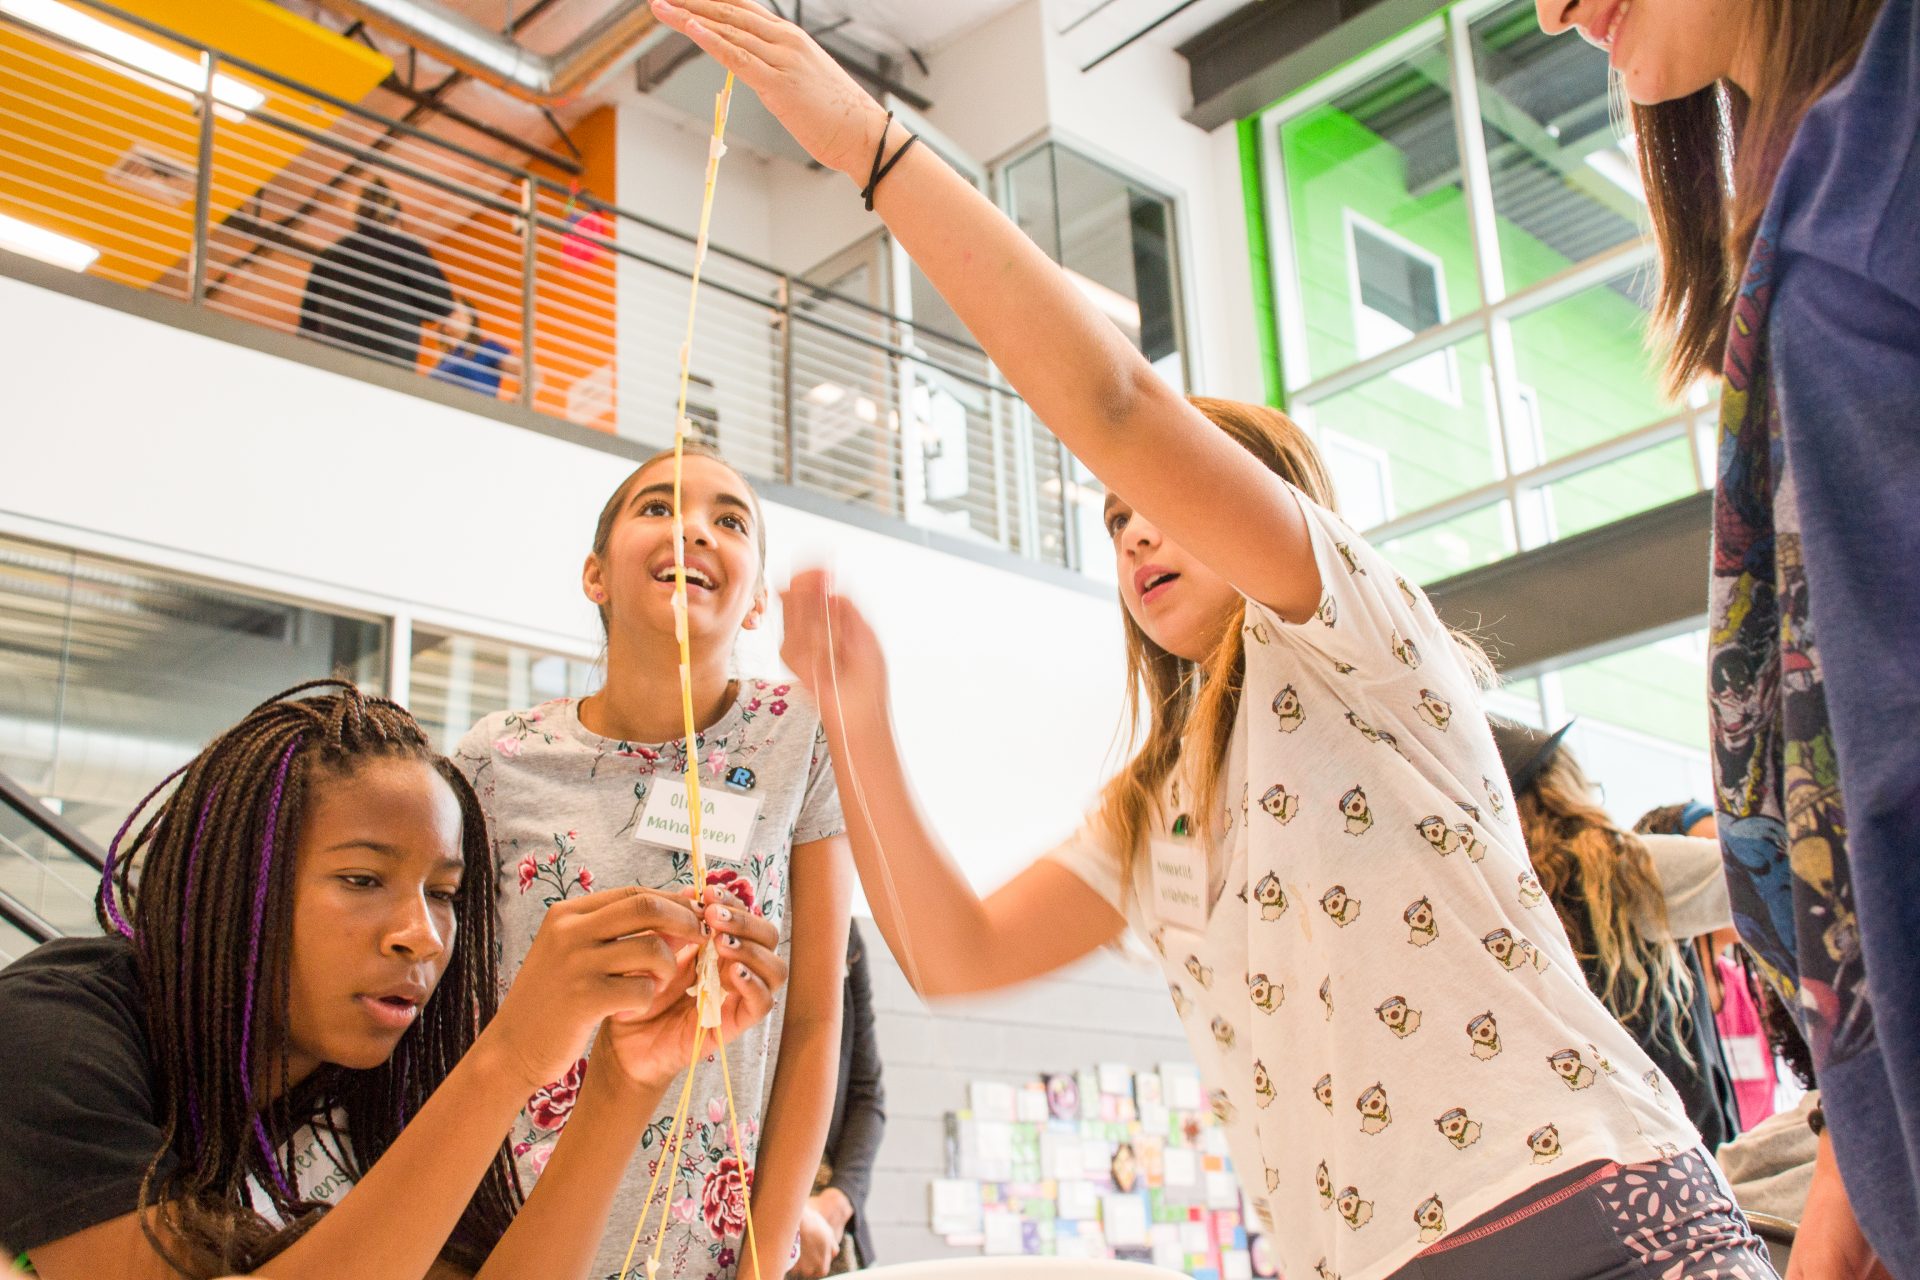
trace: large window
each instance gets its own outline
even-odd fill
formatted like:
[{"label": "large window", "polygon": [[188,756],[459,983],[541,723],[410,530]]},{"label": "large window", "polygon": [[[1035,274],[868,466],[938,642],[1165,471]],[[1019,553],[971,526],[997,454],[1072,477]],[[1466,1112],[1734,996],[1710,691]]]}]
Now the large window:
[{"label": "large window", "polygon": [[[0,537],[0,769],[100,844],[108,845],[125,816],[147,791],[265,697],[305,680],[341,675],[374,692],[385,692],[387,629],[384,620],[329,611],[65,549]],[[18,832],[0,831],[0,886],[62,930],[91,932],[94,872]]]},{"label": "large window", "polygon": [[[392,636],[411,636],[402,660],[408,704],[439,752],[450,753],[467,728],[490,713],[592,691],[597,665],[577,656],[444,630],[404,617],[362,616],[62,548],[0,536],[0,771],[105,848],[140,797],[258,703],[295,683],[326,677],[348,678],[370,693],[388,693]],[[65,933],[92,932],[98,874],[9,812],[0,808],[0,889]],[[0,927],[0,958],[25,950],[24,938]]]},{"label": "large window", "polygon": [[1663,394],[1646,339],[1652,253],[1632,149],[1611,122],[1605,54],[1577,40],[1543,38],[1530,0],[1467,0],[1271,109],[1261,119],[1265,192],[1283,375],[1290,409],[1316,434],[1334,467],[1349,514],[1429,581],[1694,493],[1706,480],[1702,446],[1714,408],[1706,388],[1677,403]]},{"label": "large window", "polygon": [[1687,800],[1712,801],[1706,702],[1700,696],[1706,682],[1706,632],[1690,631],[1660,639],[1646,640],[1618,652],[1507,683],[1487,699],[1490,710],[1543,728],[1574,723],[1567,740],[1588,776],[1602,789],[1604,805],[1617,822],[1629,827],[1650,808]]},{"label": "large window", "polygon": [[[1035,243],[1064,268],[1072,283],[1140,349],[1162,378],[1184,391],[1188,384],[1174,201],[1107,165],[1059,143],[1047,142],[1005,164],[998,172],[1001,204]],[[1023,422],[1033,443],[1037,506],[1044,513],[1058,501],[1071,513],[1065,522],[1076,545],[1068,560],[1096,577],[1111,577],[1112,568],[1101,520],[1102,494],[1093,478],[1045,432]]]},{"label": "large window", "polygon": [[597,687],[595,664],[554,653],[456,633],[438,631],[415,624],[412,630],[409,707],[441,752],[449,755],[469,728],[485,716],[503,710],[525,708],[560,697],[581,697]]}]

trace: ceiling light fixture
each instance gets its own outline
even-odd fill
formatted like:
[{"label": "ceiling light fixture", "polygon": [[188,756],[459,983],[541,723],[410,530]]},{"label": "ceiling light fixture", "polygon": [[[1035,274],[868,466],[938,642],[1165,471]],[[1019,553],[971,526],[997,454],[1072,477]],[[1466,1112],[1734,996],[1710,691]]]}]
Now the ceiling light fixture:
[{"label": "ceiling light fixture", "polygon": [[99,251],[80,241],[4,214],[0,214],[0,247],[76,272],[85,271],[99,256]]},{"label": "ceiling light fixture", "polygon": [[[29,24],[72,41],[177,86],[196,92],[204,85],[205,73],[199,61],[168,50],[149,40],[99,20],[57,0],[0,0],[0,9]],[[231,76],[215,73],[212,93],[217,102],[246,113],[265,104],[265,93]]]}]

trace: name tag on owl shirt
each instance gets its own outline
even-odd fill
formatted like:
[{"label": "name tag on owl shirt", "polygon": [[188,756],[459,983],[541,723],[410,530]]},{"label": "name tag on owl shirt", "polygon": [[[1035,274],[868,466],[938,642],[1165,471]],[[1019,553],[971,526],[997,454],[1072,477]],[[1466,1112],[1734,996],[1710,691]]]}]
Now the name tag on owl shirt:
[{"label": "name tag on owl shirt", "polygon": [[[735,863],[745,860],[760,804],[758,800],[703,786],[700,794],[702,854],[707,857]],[[682,780],[659,778],[654,782],[636,832],[636,839],[691,853],[691,817],[687,787]]]},{"label": "name tag on owl shirt", "polygon": [[1189,839],[1153,838],[1148,846],[1152,877],[1156,918],[1164,925],[1196,934],[1204,933],[1207,921],[1208,873],[1204,849],[1196,842]]}]

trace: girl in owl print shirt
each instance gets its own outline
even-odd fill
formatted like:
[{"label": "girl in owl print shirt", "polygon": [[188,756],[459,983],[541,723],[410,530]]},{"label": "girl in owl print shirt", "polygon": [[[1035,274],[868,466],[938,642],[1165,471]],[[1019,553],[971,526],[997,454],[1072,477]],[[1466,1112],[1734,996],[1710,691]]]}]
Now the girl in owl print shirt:
[{"label": "girl in owl print shirt", "polygon": [[1249,1195],[1267,1220],[1288,1277],[1766,1277],[1774,1274],[1661,1076],[1589,991],[1557,919],[1538,893],[1477,691],[1474,655],[1453,640],[1424,597],[1341,521],[1314,446],[1285,415],[1257,406],[1179,397],[1031,242],[928,148],[916,146],[803,32],[746,0],[655,0],[655,12],[735,72],[817,160],[866,184],[891,159],[872,205],[1031,406],[1103,481],[1130,667],[1129,698],[1150,727],[1077,836],[981,899],[920,814],[892,733],[884,655],[872,629],[820,573],[802,574],[785,595],[785,659],[816,692],[837,767],[850,781],[849,836],[875,918],[918,991],[931,997],[1008,987],[1064,965],[1134,930],[1154,946]]}]

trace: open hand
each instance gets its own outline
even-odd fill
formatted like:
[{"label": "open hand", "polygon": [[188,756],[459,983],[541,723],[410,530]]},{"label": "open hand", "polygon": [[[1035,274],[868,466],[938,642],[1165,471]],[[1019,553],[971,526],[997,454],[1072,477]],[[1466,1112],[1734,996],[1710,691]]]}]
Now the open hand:
[{"label": "open hand", "polygon": [[745,84],[816,161],[865,183],[886,120],[884,109],[867,93],[804,31],[749,0],[653,0],[653,12],[662,22],[685,35]]},{"label": "open hand", "polygon": [[[700,919],[713,930],[723,991],[719,1037],[729,1043],[766,1016],[787,977],[787,963],[777,954],[778,932],[773,923],[749,911],[738,899],[711,885],[704,890]],[[663,985],[661,1000],[608,1017],[592,1061],[598,1063],[606,1053],[634,1083],[663,1086],[690,1064],[698,1031],[698,1004],[687,991],[697,984],[697,946],[689,945],[676,952],[671,986]]]},{"label": "open hand", "polygon": [[824,569],[810,569],[797,574],[781,594],[783,635],[781,649],[782,660],[819,700],[824,714],[851,691],[866,696],[886,691],[885,654],[871,625],[847,597],[834,593],[831,577]]}]

